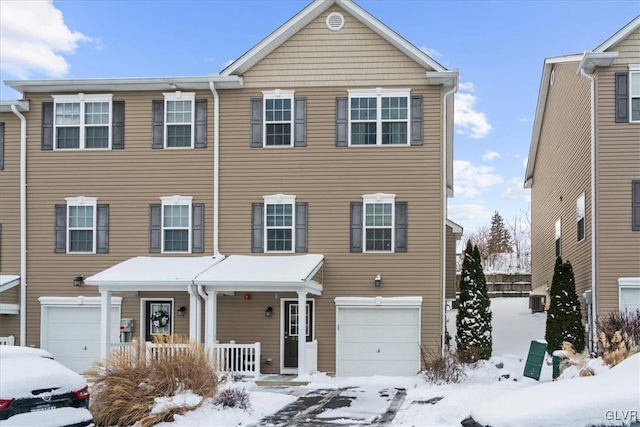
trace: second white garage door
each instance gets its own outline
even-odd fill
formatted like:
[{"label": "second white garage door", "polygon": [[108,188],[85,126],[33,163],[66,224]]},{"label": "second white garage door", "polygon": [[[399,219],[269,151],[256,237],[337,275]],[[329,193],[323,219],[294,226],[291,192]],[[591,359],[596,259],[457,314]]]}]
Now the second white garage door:
[{"label": "second white garage door", "polygon": [[408,376],[416,374],[420,368],[420,307],[394,307],[390,306],[356,307],[343,307],[337,306],[337,376],[364,376],[377,375]]}]

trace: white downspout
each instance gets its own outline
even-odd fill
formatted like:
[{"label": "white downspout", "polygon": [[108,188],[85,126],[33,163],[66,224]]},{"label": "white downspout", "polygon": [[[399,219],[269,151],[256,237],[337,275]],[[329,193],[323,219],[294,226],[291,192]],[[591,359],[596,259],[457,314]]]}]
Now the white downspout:
[{"label": "white downspout", "polygon": [[202,338],[201,329],[201,320],[202,315],[201,300],[199,295],[197,291],[197,287],[195,284],[187,285],[187,288],[190,298],[189,328],[190,340],[200,342]]},{"label": "white downspout", "polygon": [[20,346],[26,346],[26,298],[27,276],[26,266],[27,262],[26,227],[27,227],[26,216],[26,189],[27,185],[26,178],[26,154],[27,124],[25,116],[20,113],[15,105],[11,105],[11,109],[15,115],[19,118],[21,123],[20,142]]},{"label": "white downspout", "polygon": [[443,94],[443,122],[442,167],[442,177],[443,181],[442,186],[443,207],[442,230],[442,271],[441,275],[442,279],[442,294],[441,303],[442,315],[441,319],[442,323],[441,334],[441,355],[444,356],[445,348],[446,316],[446,294],[447,246],[446,226],[447,208],[447,123],[447,98],[457,91],[457,83],[451,89]]},{"label": "white downspout", "polygon": [[592,267],[591,276],[591,298],[592,312],[590,330],[591,343],[595,343],[596,331],[596,313],[597,315],[596,304],[597,297],[596,290],[596,236],[596,184],[595,180],[596,168],[595,164],[596,158],[595,111],[595,81],[593,77],[587,74],[582,67],[579,74],[584,78],[590,81],[591,125],[591,221],[591,263]]},{"label": "white downspout", "polygon": [[214,98],[214,201],[214,219],[213,248],[214,252],[213,256],[216,257],[219,255],[219,176],[219,147],[219,96],[215,88],[215,85],[213,81],[209,81],[209,86]]}]

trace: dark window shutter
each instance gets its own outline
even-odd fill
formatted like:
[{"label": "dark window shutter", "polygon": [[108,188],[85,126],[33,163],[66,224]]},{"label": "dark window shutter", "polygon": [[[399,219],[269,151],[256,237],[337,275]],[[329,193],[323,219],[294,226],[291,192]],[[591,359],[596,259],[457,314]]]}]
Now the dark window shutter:
[{"label": "dark window shutter", "polygon": [[308,203],[304,202],[297,202],[296,205],[296,228],[295,232],[296,240],[296,245],[295,252],[308,252]]},{"label": "dark window shutter", "polygon": [[67,204],[56,204],[54,213],[55,217],[54,224],[54,253],[66,253],[67,231]]},{"label": "dark window shutter", "polygon": [[149,253],[157,253],[161,252],[162,244],[162,208],[161,204],[149,204]]},{"label": "dark window shutter", "polygon": [[112,149],[124,149],[124,113],[125,105],[124,101],[113,101],[112,106],[112,111],[113,115],[112,120]]},{"label": "dark window shutter", "polygon": [[197,253],[204,253],[204,203],[193,203],[192,206],[192,252]]},{"label": "dark window shutter", "polygon": [[251,107],[251,133],[250,148],[259,148],[263,147],[263,99],[261,98],[252,98],[250,103]]},{"label": "dark window shutter", "polygon": [[152,100],[152,149],[160,149],[164,148],[164,100]]},{"label": "dark window shutter", "polygon": [[632,231],[640,231],[640,180],[633,180],[632,183]]},{"label": "dark window shutter", "polygon": [[97,232],[96,253],[109,253],[109,204],[97,204]]},{"label": "dark window shutter", "polygon": [[348,135],[349,131],[348,126],[348,97],[337,97],[336,100],[336,140],[335,145],[339,147],[348,147]]},{"label": "dark window shutter", "polygon": [[307,145],[306,124],[306,98],[302,97],[296,97],[294,103],[295,101],[295,106],[294,110],[295,116],[295,128],[294,133],[295,137],[294,146],[299,147],[303,147]]},{"label": "dark window shutter", "polygon": [[408,209],[407,202],[395,202],[395,252],[407,252],[407,241]]},{"label": "dark window shutter", "polygon": [[0,170],[4,169],[4,136],[5,124],[2,122],[0,122]]},{"label": "dark window shutter", "polygon": [[53,126],[54,112],[54,106],[53,102],[42,102],[42,131],[41,150],[53,150],[54,130]]},{"label": "dark window shutter", "polygon": [[411,98],[411,138],[410,145],[415,146],[419,146],[423,145],[423,96],[415,96]]},{"label": "dark window shutter", "polygon": [[194,148],[207,148],[207,99],[198,99],[195,103],[195,141]]},{"label": "dark window shutter", "polygon": [[255,253],[260,253],[264,252],[264,203],[252,203],[252,228],[251,247],[251,251]]},{"label": "dark window shutter", "polygon": [[629,109],[628,98],[629,94],[628,77],[629,79],[628,73],[625,72],[615,73],[615,123],[629,122]]},{"label": "dark window shutter", "polygon": [[362,244],[363,240],[363,202],[351,202],[350,225],[351,229],[350,234],[350,252],[363,252],[363,248]]}]

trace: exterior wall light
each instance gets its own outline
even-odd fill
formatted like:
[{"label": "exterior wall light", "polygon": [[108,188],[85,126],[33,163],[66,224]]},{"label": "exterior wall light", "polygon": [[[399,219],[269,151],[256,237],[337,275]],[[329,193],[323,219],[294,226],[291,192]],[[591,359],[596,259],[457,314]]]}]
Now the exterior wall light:
[{"label": "exterior wall light", "polygon": [[186,307],[184,306],[182,306],[178,308],[177,313],[178,316],[184,316],[186,312]]},{"label": "exterior wall light", "polygon": [[265,311],[265,317],[269,318],[272,317],[273,311],[273,309],[270,305]]},{"label": "exterior wall light", "polygon": [[382,282],[382,279],[380,274],[379,274],[374,277],[374,286],[376,287],[380,287]]},{"label": "exterior wall light", "polygon": [[81,275],[79,275],[74,278],[73,283],[74,286],[83,286],[84,284],[84,277]]}]

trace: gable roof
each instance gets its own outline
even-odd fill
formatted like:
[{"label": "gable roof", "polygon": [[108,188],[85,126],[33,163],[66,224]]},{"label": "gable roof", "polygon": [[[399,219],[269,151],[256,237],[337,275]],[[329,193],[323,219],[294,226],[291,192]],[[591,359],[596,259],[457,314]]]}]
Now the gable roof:
[{"label": "gable roof", "polygon": [[554,64],[570,62],[579,62],[576,71],[578,74],[582,68],[585,72],[592,73],[598,66],[609,66],[617,56],[617,52],[613,52],[607,51],[626,38],[635,31],[640,28],[640,14],[592,51],[587,51],[582,54],[570,55],[545,59],[536,110],[528,159],[525,174],[524,188],[531,188],[533,184],[533,178],[540,135],[550,82],[551,73]]},{"label": "gable roof", "polygon": [[338,5],[352,16],[406,55],[425,68],[441,72],[447,69],[360,7],[351,0],[314,0],[307,6],[223,70],[220,72],[220,76],[242,75],[280,46],[299,31],[334,5]]}]

